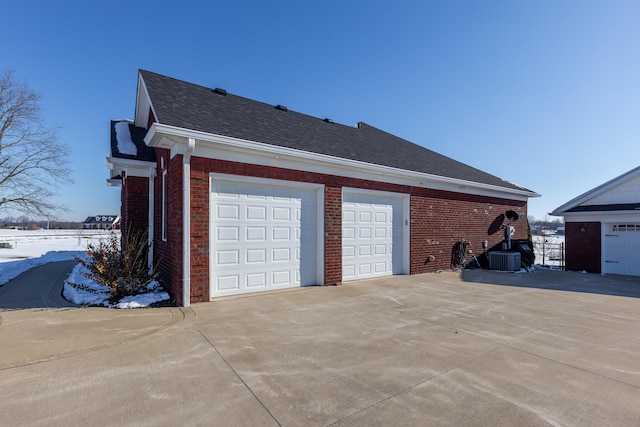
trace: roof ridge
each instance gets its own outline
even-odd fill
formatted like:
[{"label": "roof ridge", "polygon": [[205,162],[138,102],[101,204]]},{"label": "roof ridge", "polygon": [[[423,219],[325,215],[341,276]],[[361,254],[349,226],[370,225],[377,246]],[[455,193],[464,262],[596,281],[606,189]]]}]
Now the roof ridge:
[{"label": "roof ridge", "polygon": [[[226,92],[226,96],[228,96],[254,103],[260,104],[266,107],[278,109],[278,107],[285,107],[280,110],[284,113],[294,113],[306,117],[319,120],[327,123],[339,125],[352,129],[358,129],[360,124],[367,125],[363,122],[358,122],[354,125],[347,124],[324,117],[316,116],[283,106],[287,104],[272,104],[268,102],[254,99],[227,90],[223,88]],[[218,87],[212,87],[201,84],[191,82],[173,77],[168,76],[158,73],[146,70],[140,69],[139,73],[147,73],[164,79],[168,79],[176,82],[209,91],[213,92],[214,94],[216,89],[221,89]],[[374,128],[373,126],[368,125],[367,126]]]}]

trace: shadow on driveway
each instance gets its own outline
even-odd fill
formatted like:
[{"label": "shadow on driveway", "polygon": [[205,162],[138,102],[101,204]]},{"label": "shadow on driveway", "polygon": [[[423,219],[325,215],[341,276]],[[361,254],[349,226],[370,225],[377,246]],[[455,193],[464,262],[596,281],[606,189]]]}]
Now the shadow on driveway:
[{"label": "shadow on driveway", "polygon": [[515,273],[476,269],[462,270],[461,276],[463,281],[503,286],[510,286],[561,291],[598,294],[604,295],[640,298],[640,277],[633,276],[611,275],[604,276],[599,274],[543,269],[536,269],[528,273]]}]

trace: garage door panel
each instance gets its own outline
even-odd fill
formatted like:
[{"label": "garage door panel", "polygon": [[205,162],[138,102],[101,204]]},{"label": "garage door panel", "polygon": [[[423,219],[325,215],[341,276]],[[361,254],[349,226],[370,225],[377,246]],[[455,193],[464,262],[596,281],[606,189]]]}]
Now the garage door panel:
[{"label": "garage door panel", "polygon": [[317,262],[318,240],[318,198],[317,189],[300,187],[250,183],[230,183],[213,179],[211,196],[212,228],[211,268],[212,272],[211,296],[231,295],[272,289],[317,284],[318,270]]},{"label": "garage door panel", "polygon": [[343,228],[343,239],[350,240],[355,238],[355,227],[347,227]]},{"label": "garage door panel", "polygon": [[[282,240],[287,241],[291,240],[291,228],[289,227],[274,226],[273,228],[272,226],[272,238],[275,242],[276,241]],[[298,237],[298,233],[296,233],[296,237]]]},{"label": "garage door panel", "polygon": [[246,259],[246,263],[250,264],[261,263],[265,263],[267,255],[266,254],[266,250],[264,249],[254,249],[250,250],[247,250],[245,253]]},{"label": "garage door panel", "polygon": [[360,264],[358,267],[358,271],[359,275],[367,275],[371,274],[372,269],[371,268],[371,264],[367,263],[368,264]]},{"label": "garage door panel", "polygon": [[273,286],[285,286],[293,282],[291,275],[291,271],[289,270],[285,270],[281,271],[273,271],[272,274],[272,282]]},{"label": "garage door panel", "polygon": [[272,259],[270,259],[274,262],[288,262],[292,261],[292,256],[290,248],[275,248],[271,251],[272,255]]},{"label": "garage door panel", "polygon": [[238,240],[240,235],[238,226],[219,226],[215,228],[217,229],[216,236],[216,240],[220,242],[228,241],[232,241],[234,242]]},{"label": "garage door panel", "polygon": [[343,264],[343,278],[349,279],[354,278],[355,278],[355,264]]},{"label": "garage door panel", "polygon": [[359,229],[358,235],[359,239],[370,239],[372,234],[371,229],[372,228],[367,227],[363,227]]},{"label": "garage door panel", "polygon": [[371,221],[371,217],[372,213],[370,212],[361,212],[363,211],[359,212],[359,218],[358,218],[360,223],[370,223]]},{"label": "garage door panel", "polygon": [[220,276],[216,278],[216,288],[221,291],[232,291],[240,289],[239,282],[240,284],[240,278],[239,274],[235,274],[231,275]]},{"label": "garage door panel", "polygon": [[[374,229],[374,237],[377,239],[386,239],[388,236],[387,230],[386,228],[378,227]],[[389,235],[391,234],[390,232]]]},{"label": "garage door panel", "polygon": [[246,287],[249,289],[253,288],[253,289],[261,287],[263,288],[266,287],[267,282],[266,279],[266,274],[261,272],[262,273],[251,273],[246,275]]},{"label": "garage door panel", "polygon": [[375,245],[375,247],[374,251],[375,255],[379,255],[383,256],[386,255],[390,255],[389,250],[390,249],[387,245],[377,244],[379,245]]},{"label": "garage door panel", "polygon": [[292,220],[291,208],[284,207],[281,207],[277,208],[273,208],[272,211],[272,219],[275,221],[281,221],[288,222]]},{"label": "garage door panel", "polygon": [[217,208],[217,218],[222,220],[227,219],[236,220],[240,218],[239,207],[238,205],[220,204]]},{"label": "garage door panel", "polygon": [[347,245],[342,247],[342,253],[343,257],[354,257],[355,255],[355,246],[353,245]]},{"label": "garage door panel", "polygon": [[262,242],[266,241],[267,229],[265,226],[248,226],[245,228],[246,236],[246,240],[249,241],[262,241]]},{"label": "garage door panel", "polygon": [[358,248],[359,256],[367,256],[371,255],[372,251],[371,250],[371,246],[369,245],[359,245]]},{"label": "garage door panel", "polygon": [[218,261],[218,265],[225,266],[235,266],[239,265],[240,254],[238,250],[221,250],[217,252]]},{"label": "garage door panel", "polygon": [[355,211],[351,210],[345,210],[347,209],[343,210],[343,223],[351,223],[355,222]]}]

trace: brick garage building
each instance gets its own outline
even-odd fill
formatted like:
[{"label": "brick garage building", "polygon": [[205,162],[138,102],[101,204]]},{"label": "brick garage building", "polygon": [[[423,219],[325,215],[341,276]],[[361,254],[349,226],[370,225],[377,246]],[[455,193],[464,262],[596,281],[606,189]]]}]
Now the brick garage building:
[{"label": "brick garage building", "polygon": [[[347,126],[252,100],[145,71],[139,71],[135,120],[112,122],[112,155],[108,159],[112,185],[122,185],[122,226],[149,228],[154,257],[160,261],[161,281],[182,306],[222,296],[308,285],[334,285],[351,280],[388,275],[431,272],[452,267],[452,249],[463,239],[475,253],[483,253],[483,241],[490,248],[499,248],[504,239],[505,211],[514,211],[526,219],[528,198],[538,194],[363,123]],[[527,230],[525,225],[517,227],[514,239],[527,239]]]},{"label": "brick garage building", "polygon": [[607,182],[575,198],[554,210],[551,215],[563,216],[565,221],[566,269],[570,270],[606,274],[616,274],[640,276],[640,166]]}]

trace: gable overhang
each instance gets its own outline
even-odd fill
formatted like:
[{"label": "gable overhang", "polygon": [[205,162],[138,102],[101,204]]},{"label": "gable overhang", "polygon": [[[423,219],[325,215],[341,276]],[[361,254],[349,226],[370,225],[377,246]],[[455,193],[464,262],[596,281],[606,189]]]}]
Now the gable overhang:
[{"label": "gable overhang", "polygon": [[[572,210],[582,205],[586,205],[589,201],[601,195],[614,188],[640,176],[640,167],[637,167],[621,175],[574,198],[555,209],[549,214],[555,216],[572,216],[575,214],[584,215],[594,214],[586,212],[569,212]],[[616,211],[617,214],[620,211]]]},{"label": "gable overhang", "polygon": [[149,110],[153,113],[154,117],[156,117],[155,111],[149,97],[145,82],[141,74],[138,72],[138,80],[136,96],[136,104],[134,122],[135,126],[146,129],[149,125]]},{"label": "gable overhang", "polygon": [[254,164],[333,175],[432,189],[524,201],[531,197],[539,197],[539,194],[526,189],[509,188],[407,170],[299,150],[225,136],[155,123],[149,128],[144,142],[149,146],[171,150],[171,157],[187,152],[189,138],[195,139],[196,145],[193,156]]}]

